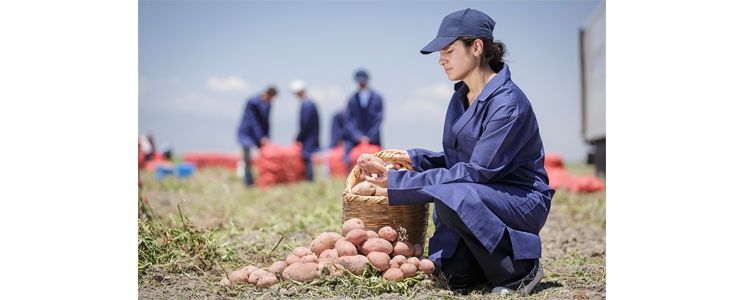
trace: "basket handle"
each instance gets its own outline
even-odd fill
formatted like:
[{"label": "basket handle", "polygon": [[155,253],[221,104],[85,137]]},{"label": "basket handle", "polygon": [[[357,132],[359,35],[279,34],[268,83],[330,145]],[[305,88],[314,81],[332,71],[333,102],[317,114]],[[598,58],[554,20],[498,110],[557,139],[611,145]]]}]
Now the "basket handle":
[{"label": "basket handle", "polygon": [[[391,149],[383,150],[372,154],[379,158],[386,162],[396,163],[401,165],[405,168],[409,170],[413,170],[412,165],[407,161],[396,159],[395,156],[397,154],[401,154],[406,151]],[[356,184],[358,179],[361,174],[361,171],[357,164],[353,168],[348,177],[346,183],[346,192],[350,193],[352,187]]]}]

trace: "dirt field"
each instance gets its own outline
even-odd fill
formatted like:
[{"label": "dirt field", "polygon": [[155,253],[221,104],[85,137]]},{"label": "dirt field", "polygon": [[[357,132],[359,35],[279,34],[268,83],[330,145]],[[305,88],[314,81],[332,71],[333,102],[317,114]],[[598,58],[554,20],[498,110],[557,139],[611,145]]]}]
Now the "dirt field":
[{"label": "dirt field", "polygon": [[[454,295],[438,281],[416,280],[399,285],[389,285],[367,279],[363,282],[342,280],[309,285],[298,285],[282,282],[270,289],[260,290],[248,284],[227,289],[218,284],[228,271],[249,264],[267,267],[272,262],[283,258],[295,247],[309,244],[312,238],[324,231],[336,231],[340,229],[341,201],[344,179],[321,180],[313,184],[305,183],[283,186],[266,190],[244,188],[237,177],[230,171],[215,169],[198,170],[193,178],[182,180],[171,178],[158,182],[151,173],[142,171],[143,194],[149,202],[148,206],[140,206],[139,229],[139,297],[143,299],[225,299],[307,297],[330,298],[370,298],[385,299],[408,298],[492,299],[501,297],[480,294]],[[545,277],[529,299],[604,299],[606,294],[605,279],[605,193],[572,194],[560,189],[553,200],[550,214],[542,233]],[[567,167],[567,171],[577,174],[590,174],[593,170],[586,166]],[[156,243],[158,239],[170,240],[171,244]],[[428,237],[434,229],[430,226]]]}]

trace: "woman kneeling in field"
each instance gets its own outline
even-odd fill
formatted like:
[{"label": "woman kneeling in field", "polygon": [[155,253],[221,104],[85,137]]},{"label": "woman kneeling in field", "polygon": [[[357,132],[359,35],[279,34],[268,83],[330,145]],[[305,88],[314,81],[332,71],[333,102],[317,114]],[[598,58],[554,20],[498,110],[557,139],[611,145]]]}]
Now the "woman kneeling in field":
[{"label": "woman kneeling in field", "polygon": [[548,185],[548,178],[544,168],[544,151],[535,115],[527,97],[512,80],[509,68],[502,60],[505,50],[504,44],[493,39],[494,21],[487,15],[472,8],[452,13],[443,19],[436,38],[421,50],[422,55],[439,51],[439,63],[450,80],[456,81],[445,119],[442,144],[444,152],[435,152],[416,148],[397,154],[397,158],[410,162],[415,171],[397,170],[387,167],[376,156],[364,155],[357,161],[364,175],[377,174],[378,178],[363,176],[367,181],[387,189],[390,205],[434,203],[434,215],[435,231],[429,242],[429,257],[447,280],[451,289],[465,291],[476,288],[482,288],[497,294],[520,292],[527,296],[544,276],[539,260],[541,253],[541,241],[538,235],[547,218],[554,191]]}]

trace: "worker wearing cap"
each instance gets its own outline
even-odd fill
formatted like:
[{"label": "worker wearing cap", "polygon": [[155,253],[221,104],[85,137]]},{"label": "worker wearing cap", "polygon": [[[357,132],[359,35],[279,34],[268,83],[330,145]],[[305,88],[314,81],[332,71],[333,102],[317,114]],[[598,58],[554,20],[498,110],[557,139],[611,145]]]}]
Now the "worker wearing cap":
[{"label": "worker wearing cap", "polygon": [[353,147],[360,143],[367,143],[381,146],[380,130],[383,117],[383,100],[380,94],[369,88],[368,84],[369,80],[369,74],[363,69],[356,71],[354,78],[359,88],[348,100],[347,111],[345,157],[345,162],[349,162],[349,153]]},{"label": "worker wearing cap", "polygon": [[269,122],[271,103],[277,94],[277,88],[270,86],[264,92],[249,99],[246,104],[238,131],[238,140],[243,149],[244,157],[243,157],[245,166],[244,181],[245,185],[250,186],[254,184],[254,180],[251,171],[251,155],[250,151],[253,146],[261,147],[269,142]]},{"label": "worker wearing cap", "polygon": [[300,142],[302,146],[301,153],[305,166],[305,177],[307,181],[313,181],[313,166],[311,158],[313,153],[319,150],[319,116],[315,103],[307,95],[307,87],[305,82],[301,80],[294,80],[291,85],[291,90],[296,96],[301,103],[299,125],[299,132],[296,138],[296,142]]},{"label": "worker wearing cap", "polygon": [[548,178],[544,168],[544,151],[536,117],[529,101],[522,90],[513,82],[509,66],[501,60],[505,52],[504,44],[493,39],[494,20],[484,13],[470,8],[451,13],[442,20],[437,36],[421,50],[422,55],[439,51],[438,63],[450,80],[456,81],[445,119],[442,143],[443,153],[415,148],[396,155],[396,159],[403,159],[412,164],[414,171],[388,169],[372,155],[362,155],[357,162],[364,174],[381,174],[377,179],[367,176],[366,180],[388,189],[389,205],[408,205],[434,203],[434,217],[435,231],[429,242],[429,257],[439,268],[452,289],[468,290],[482,287],[496,294],[519,292],[527,296],[542,278],[540,231],[546,221],[554,191],[548,185]]}]

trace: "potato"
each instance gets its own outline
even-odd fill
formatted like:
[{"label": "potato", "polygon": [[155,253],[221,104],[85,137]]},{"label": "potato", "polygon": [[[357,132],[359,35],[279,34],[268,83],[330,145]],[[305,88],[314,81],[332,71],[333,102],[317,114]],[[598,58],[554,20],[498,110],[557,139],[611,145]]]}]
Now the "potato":
[{"label": "potato", "polygon": [[370,230],[366,230],[367,237],[370,238],[376,238],[380,237],[378,235],[375,231]]},{"label": "potato", "polygon": [[238,269],[233,271],[228,274],[228,280],[234,284],[239,283],[247,283],[248,281],[249,275],[246,271],[242,269]]},{"label": "potato", "polygon": [[413,256],[417,257],[421,257],[423,254],[423,249],[422,245],[418,244],[415,244],[414,247],[414,252]]},{"label": "potato", "polygon": [[406,241],[399,241],[394,244],[393,253],[393,255],[404,255],[402,256],[408,257],[413,256],[414,252],[413,245],[410,243]]},{"label": "potato", "polygon": [[350,272],[356,275],[360,275],[364,273],[365,267],[369,262],[368,258],[362,255],[356,255],[354,256],[343,256],[338,259],[337,263],[341,265]]},{"label": "potato", "polygon": [[378,231],[378,236],[392,243],[393,242],[398,238],[398,235],[396,231],[392,228],[388,226],[387,226],[380,228]]},{"label": "potato", "polygon": [[292,264],[300,261],[300,258],[294,254],[292,253],[286,257],[285,261],[288,265],[292,265]]},{"label": "potato", "polygon": [[331,237],[334,243],[343,237],[342,235],[336,232],[326,232],[327,235]]},{"label": "potato", "polygon": [[256,284],[260,278],[272,273],[270,273],[262,269],[258,269],[256,270],[250,274],[248,281],[251,284]]},{"label": "potato", "polygon": [[362,181],[354,186],[351,190],[351,193],[357,195],[370,196],[374,195],[376,190],[376,186],[375,185],[371,183],[366,181]]},{"label": "potato", "polygon": [[327,263],[324,268],[329,271],[327,272],[329,277],[334,278],[343,276],[344,274],[344,270],[336,264],[332,263]]},{"label": "potato", "polygon": [[369,238],[361,247],[361,253],[365,255],[373,251],[383,252],[390,255],[393,251],[393,247],[390,242],[384,239],[380,238]]},{"label": "potato", "polygon": [[283,278],[297,281],[302,282],[309,282],[319,277],[320,271],[317,264],[312,262],[305,263],[300,262],[292,264],[286,267],[282,274]]},{"label": "potato", "polygon": [[363,229],[353,229],[348,232],[345,238],[350,242],[356,246],[360,245],[367,240],[367,232]]},{"label": "potato", "polygon": [[300,258],[300,262],[318,262],[318,257],[314,254],[309,254],[311,255],[306,255]]},{"label": "potato", "polygon": [[268,288],[274,285],[279,281],[275,275],[276,274],[268,273],[269,274],[262,277],[258,280],[256,284],[257,288]]},{"label": "potato", "polygon": [[421,259],[419,263],[419,268],[423,273],[427,274],[431,274],[434,272],[435,266],[433,262],[431,260],[427,259]]},{"label": "potato", "polygon": [[317,238],[312,241],[310,245],[310,249],[314,254],[319,255],[324,251],[328,249],[332,249],[336,241],[332,235],[328,231],[320,234]]},{"label": "potato", "polygon": [[343,223],[342,232],[343,235],[346,235],[350,230],[355,229],[364,229],[365,227],[364,223],[361,219],[357,218],[350,218]]},{"label": "potato", "polygon": [[229,287],[232,285],[231,281],[227,278],[223,278],[219,283],[220,286]]},{"label": "potato", "polygon": [[373,251],[368,254],[367,257],[370,262],[371,265],[377,269],[382,272],[390,268],[390,258],[388,254],[381,252]]},{"label": "potato", "polygon": [[407,263],[411,263],[412,264],[418,268],[420,260],[416,257],[408,257],[406,261]]},{"label": "potato", "polygon": [[327,249],[320,254],[319,258],[320,260],[323,259],[328,260],[332,262],[336,261],[336,260],[339,256],[338,251],[335,249]]},{"label": "potato", "polygon": [[318,268],[320,272],[329,265],[333,264],[333,262],[327,259],[322,259],[320,258],[317,263],[317,268]]},{"label": "potato", "polygon": [[403,272],[398,268],[390,268],[383,273],[383,277],[385,280],[399,282],[403,280]]},{"label": "potato", "polygon": [[300,258],[302,257],[313,253],[310,249],[302,246],[300,247],[298,247],[293,250],[293,254]]},{"label": "potato", "polygon": [[253,265],[248,265],[248,266],[241,268],[247,271],[249,275],[250,274],[251,276],[251,273],[258,269],[259,269],[259,268]]},{"label": "potato", "polygon": [[407,260],[405,256],[401,255],[396,255],[390,260],[393,262],[394,262],[400,266],[401,265],[407,262]]},{"label": "potato", "polygon": [[274,274],[276,275],[280,275],[282,272],[288,265],[285,261],[276,261],[270,266],[269,271],[269,272]]},{"label": "potato", "polygon": [[364,153],[360,155],[357,159],[357,166],[371,174],[376,175],[384,174],[387,170],[386,163],[381,159],[371,154]]},{"label": "potato", "polygon": [[405,263],[401,265],[400,270],[402,271],[404,278],[412,277],[416,274],[417,270],[417,267],[410,263]]},{"label": "potato", "polygon": [[387,188],[383,188],[378,186],[375,187],[374,196],[383,196],[387,197],[388,195],[388,193]]},{"label": "potato", "polygon": [[250,265],[249,265],[229,273],[228,278],[232,284],[243,283],[247,283],[249,277],[253,271],[257,269],[257,267]]},{"label": "potato", "polygon": [[337,250],[338,254],[340,257],[347,256],[352,256],[357,255],[357,248],[355,245],[348,241],[344,240],[339,240],[335,245],[335,249]]}]

